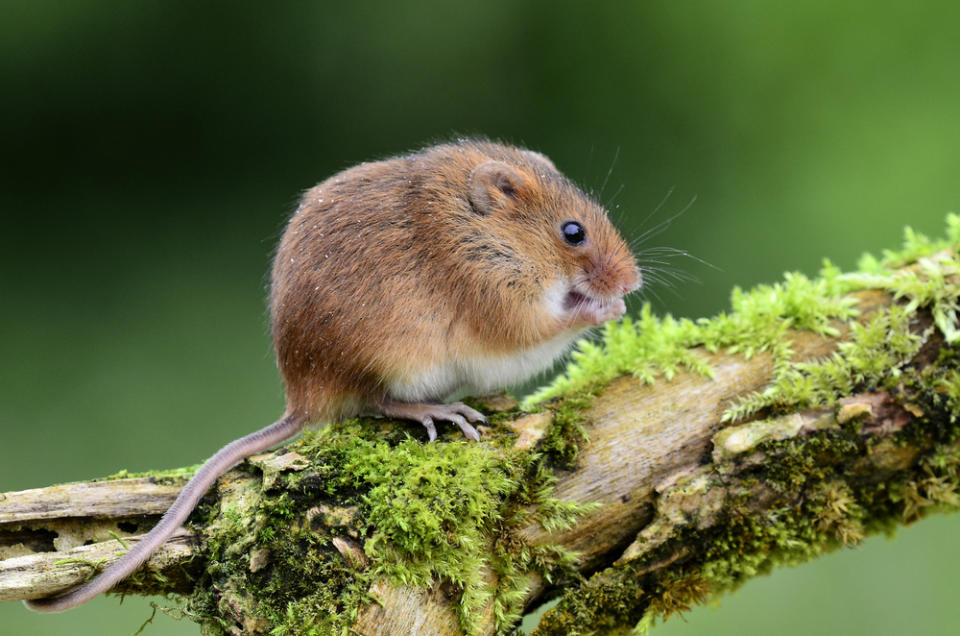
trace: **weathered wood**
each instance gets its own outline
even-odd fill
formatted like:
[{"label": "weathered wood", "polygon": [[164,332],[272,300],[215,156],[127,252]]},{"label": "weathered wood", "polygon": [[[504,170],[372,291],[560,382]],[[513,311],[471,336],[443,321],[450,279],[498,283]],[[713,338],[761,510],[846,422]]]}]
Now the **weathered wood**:
[{"label": "weathered wood", "polygon": [[[165,478],[161,481],[147,476],[91,482],[80,482],[0,494],[0,601],[43,597],[71,587],[85,580],[98,569],[110,564],[125,552],[124,544],[129,545],[152,526],[173,501],[186,481],[186,477]],[[181,528],[145,565],[145,572],[166,576],[175,568],[185,565],[193,556],[198,543],[193,533]],[[171,591],[189,589],[182,576],[173,575],[169,582]]]},{"label": "weathered wood", "polygon": [[[138,537],[128,537],[122,540],[103,541],[54,552],[27,555],[0,560],[0,601],[8,601],[44,597],[69,588],[87,579],[97,568],[106,567],[125,553],[126,549],[137,542]],[[172,592],[187,592],[190,588],[185,578],[169,575],[189,562],[194,556],[198,547],[197,537],[191,531],[181,528],[151,557],[143,569],[149,575],[159,575],[165,578],[165,588]],[[137,590],[135,582],[130,587]]]},{"label": "weathered wood", "polygon": [[179,491],[186,482],[186,478],[172,479],[167,483],[159,483],[153,478],[142,477],[127,479],[72,483],[0,494],[0,524],[5,524],[72,517],[86,517],[115,518],[137,515],[162,514],[172,503]]}]

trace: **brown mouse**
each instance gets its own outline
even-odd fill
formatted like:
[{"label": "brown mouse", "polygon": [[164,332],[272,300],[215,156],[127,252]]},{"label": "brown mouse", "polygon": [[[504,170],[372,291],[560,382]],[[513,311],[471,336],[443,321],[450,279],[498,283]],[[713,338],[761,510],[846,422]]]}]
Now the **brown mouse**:
[{"label": "brown mouse", "polygon": [[287,411],[278,422],[226,445],[202,466],[154,528],[100,575],[60,597],[25,601],[30,610],[60,612],[92,599],[131,574],[181,525],[217,478],[238,462],[295,436],[306,424],[324,424],[369,411],[419,421],[434,441],[436,420],[455,422],[470,440],[480,440],[471,422],[484,421],[482,414],[460,403],[444,404],[442,400],[462,388],[484,393],[522,381],[552,365],[585,329],[624,315],[624,295],[640,287],[641,277],[633,256],[600,205],[567,180],[543,154],[487,141],[459,140],[391,159],[359,164],[306,191],[281,240],[273,266],[270,306],[273,342],[286,389]]}]

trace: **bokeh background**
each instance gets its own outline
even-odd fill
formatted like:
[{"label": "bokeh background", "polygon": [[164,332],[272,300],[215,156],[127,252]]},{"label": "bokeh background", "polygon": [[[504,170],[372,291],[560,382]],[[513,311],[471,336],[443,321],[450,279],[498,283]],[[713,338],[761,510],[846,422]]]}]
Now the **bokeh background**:
[{"label": "bokeh background", "polygon": [[[608,204],[630,237],[686,210],[646,245],[683,248],[701,260],[674,258],[673,272],[698,279],[648,289],[658,311],[697,317],[724,309],[731,287],[778,279],[785,269],[815,273],[823,256],[850,268],[862,251],[897,246],[904,224],[937,235],[946,212],[960,210],[960,36],[960,5],[948,2],[619,2],[415,2],[313,3],[6,0],[0,10],[0,219],[0,492],[133,470],[175,467],[199,462],[224,442],[273,420],[282,408],[282,389],[271,357],[264,302],[271,251],[300,191],[343,167],[459,134],[484,134],[544,151],[569,175]],[[774,573],[660,628],[658,634],[956,634],[960,628],[960,606],[956,601],[960,517],[940,517],[801,567]],[[0,634],[131,634],[151,612],[143,598],[102,599],[61,616],[35,616],[16,603],[0,605]],[[195,625],[158,616],[147,635],[197,634]]]}]

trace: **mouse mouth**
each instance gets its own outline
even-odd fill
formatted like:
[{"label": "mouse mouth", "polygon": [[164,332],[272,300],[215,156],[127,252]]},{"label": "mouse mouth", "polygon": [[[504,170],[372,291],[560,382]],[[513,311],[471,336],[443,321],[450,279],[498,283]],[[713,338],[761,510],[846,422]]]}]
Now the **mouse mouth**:
[{"label": "mouse mouth", "polygon": [[626,312],[626,307],[622,297],[608,298],[599,298],[584,292],[581,288],[571,287],[564,296],[563,303],[564,312],[571,325],[592,326],[597,326],[611,320],[619,319]]},{"label": "mouse mouth", "polygon": [[583,309],[597,309],[601,308],[602,304],[600,300],[585,294],[576,289],[571,288],[567,293],[564,299],[564,309],[570,313],[576,313]]}]

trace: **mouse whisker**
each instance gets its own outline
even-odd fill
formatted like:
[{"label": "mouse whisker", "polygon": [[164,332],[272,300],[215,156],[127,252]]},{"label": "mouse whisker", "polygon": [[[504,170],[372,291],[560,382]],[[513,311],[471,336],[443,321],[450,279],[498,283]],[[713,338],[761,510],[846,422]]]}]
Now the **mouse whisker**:
[{"label": "mouse whisker", "polygon": [[618,160],[620,152],[620,146],[617,146],[612,160],[609,168],[600,189],[601,198],[611,175]]}]

